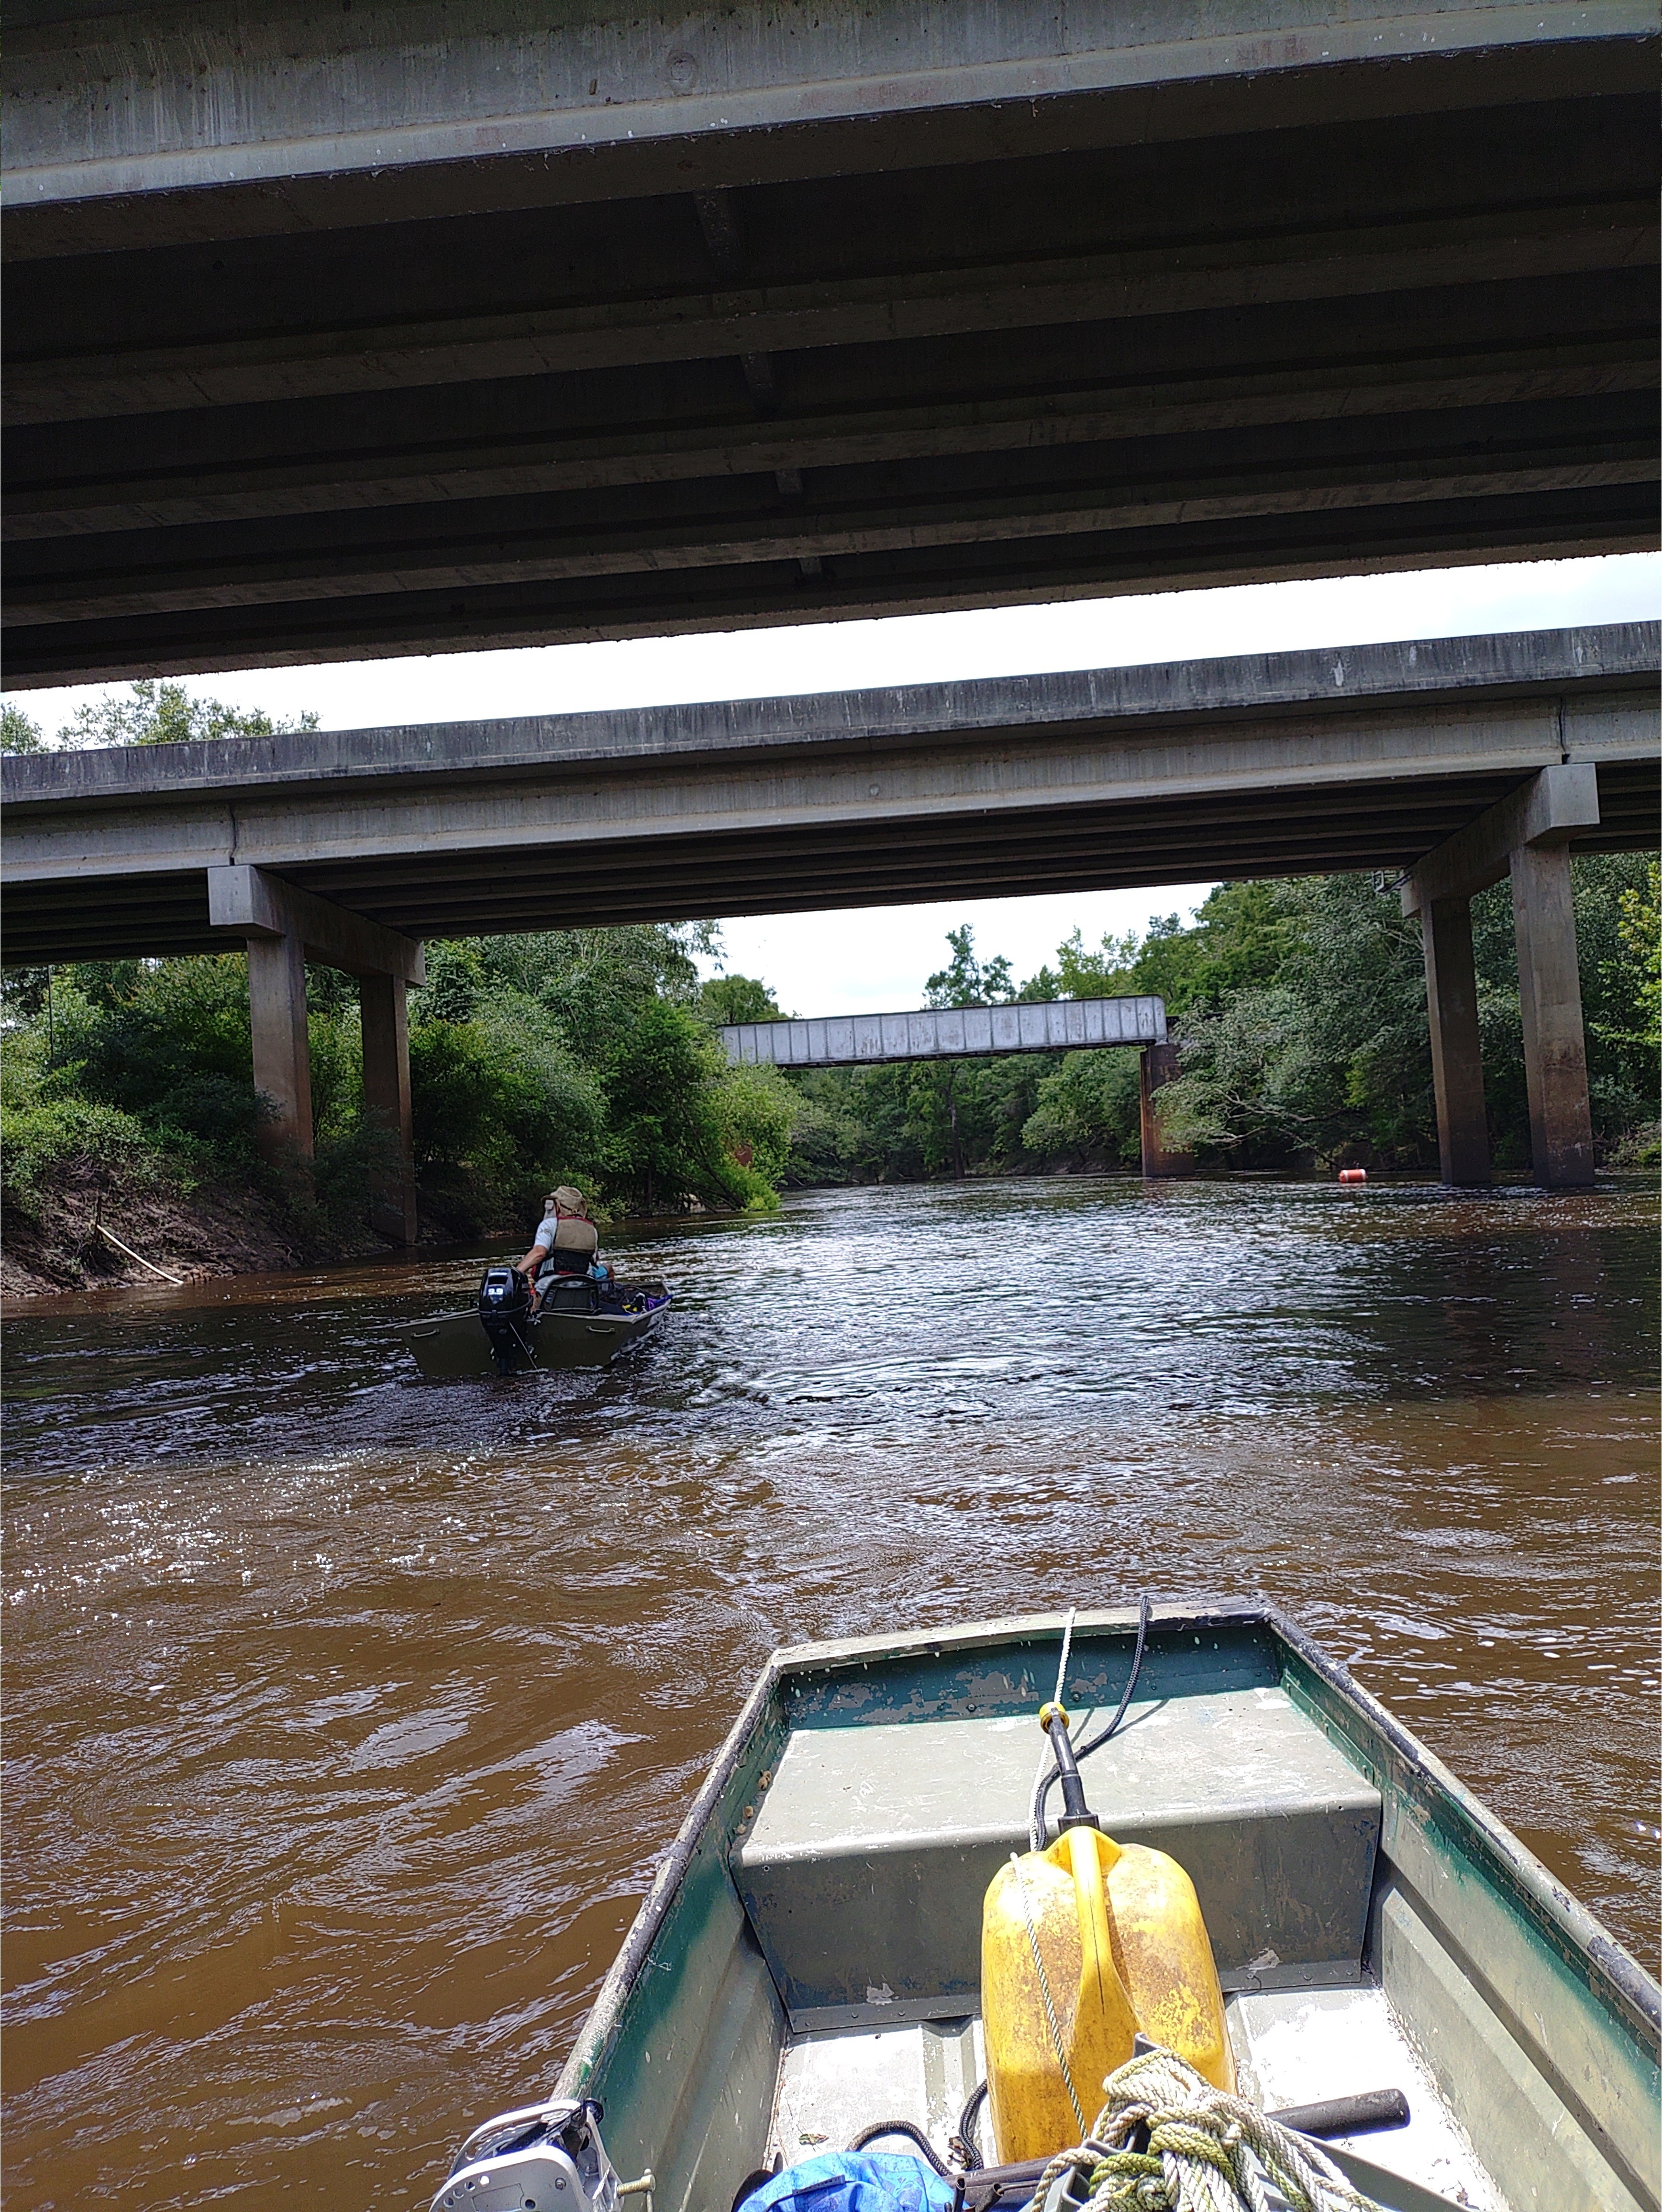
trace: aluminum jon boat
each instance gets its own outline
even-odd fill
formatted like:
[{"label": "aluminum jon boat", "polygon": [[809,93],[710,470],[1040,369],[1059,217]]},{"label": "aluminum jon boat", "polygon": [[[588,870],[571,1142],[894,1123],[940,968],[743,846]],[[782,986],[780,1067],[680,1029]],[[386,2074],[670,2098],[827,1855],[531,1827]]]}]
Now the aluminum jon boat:
[{"label": "aluminum jon boat", "polygon": [[592,1304],[586,1290],[576,1310],[563,1310],[551,1299],[537,1315],[514,1320],[511,1330],[489,1332],[478,1310],[441,1315],[403,1325],[401,1334],[426,1380],[469,1379],[543,1370],[604,1366],[620,1352],[649,1334],[670,1304],[671,1295],[663,1281],[618,1282],[612,1299]]},{"label": "aluminum jon boat", "polygon": [[[1659,2212],[1659,1990],[1655,1983],[1414,1737],[1282,1614],[1263,1602],[1194,1601],[1146,1608],[1143,1662],[1121,1728],[1083,1767],[1099,1827],[1123,1845],[1153,1845],[1186,1869],[1205,1918],[1239,2095],[1306,2127],[1354,2187],[1389,2212]],[[644,2197],[648,2212],[725,2212],[764,2176],[851,2146],[878,2123],[908,2123],[961,2204],[1020,2208],[1034,2181],[1001,2184],[965,2108],[988,2070],[981,1990],[983,1894],[1012,1856],[1029,1849],[1040,1704],[1054,1693],[1064,1621],[1050,1616],[782,1650],[751,1693],[601,1988],[553,2096],[475,2130],[434,2203],[454,2212],[558,2204],[562,2212],[612,2212],[620,2196]],[[1081,1614],[1074,1626],[1065,1698],[1075,1716],[1114,1711],[1131,1673],[1140,1620],[1122,1610]]]}]

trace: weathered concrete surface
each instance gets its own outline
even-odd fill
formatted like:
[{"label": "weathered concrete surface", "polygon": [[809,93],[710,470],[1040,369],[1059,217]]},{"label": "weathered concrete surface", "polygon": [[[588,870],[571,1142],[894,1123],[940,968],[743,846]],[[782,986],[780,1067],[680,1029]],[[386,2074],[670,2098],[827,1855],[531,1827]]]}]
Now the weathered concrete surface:
[{"label": "weathered concrete surface", "polygon": [[1549,765],[1421,860],[1400,888],[1403,911],[1411,914],[1430,901],[1470,895],[1498,881],[1507,872],[1514,851],[1525,847],[1566,845],[1599,825],[1600,806],[1597,768],[1591,761],[1567,761]]},{"label": "weathered concrete surface", "polygon": [[417,943],[253,866],[237,865],[208,869],[207,884],[210,927],[247,939],[297,936],[307,959],[360,976],[389,975],[417,985],[425,981],[424,954]]},{"label": "weathered concrete surface", "polygon": [[1537,1181],[1549,1188],[1591,1185],[1594,1179],[1594,1161],[1569,854],[1562,844],[1520,846],[1512,855],[1511,875],[1533,1166]]},{"label": "weathered concrete surface", "polygon": [[262,1149],[273,1162],[289,1170],[313,1155],[314,1139],[304,968],[308,958],[359,976],[364,1104],[395,1139],[394,1164],[383,1181],[378,1228],[413,1244],[417,1226],[405,989],[426,978],[421,945],[253,866],[235,865],[209,868],[205,878],[210,929],[244,942],[248,959],[254,1084],[277,1109],[257,1130]]},{"label": "weathered concrete surface", "polygon": [[1459,895],[1427,901],[1421,907],[1441,1181],[1460,1188],[1488,1185],[1490,1170],[1470,899]]},{"label": "weathered concrete surface", "polygon": [[262,1152],[271,1163],[287,1170],[311,1158],[314,1151],[314,1126],[303,947],[298,935],[250,936],[247,940],[254,1086],[274,1110],[257,1126],[256,1135]]},{"label": "weathered concrete surface", "polygon": [[1534,1169],[1547,1187],[1585,1185],[1593,1181],[1592,1138],[1569,861],[1571,842],[1596,837],[1600,822],[1600,792],[1596,769],[1585,762],[1550,763],[1424,858],[1401,886],[1403,910],[1422,916],[1444,1181],[1486,1181],[1488,1162],[1470,925],[1470,895],[1511,872]]},{"label": "weathered concrete surface", "polygon": [[1145,1179],[1160,1180],[1186,1176],[1194,1171],[1194,1155],[1169,1143],[1161,1127],[1157,1101],[1158,1091],[1181,1073],[1180,1054],[1177,1044],[1163,1042],[1150,1045],[1141,1054],[1139,1071],[1141,1168]]},{"label": "weathered concrete surface", "polygon": [[1641,0],[1537,9],[1435,0],[1160,0],[1131,13],[1105,0],[922,9],[909,0],[740,0],[716,9],[533,9],[518,0],[254,9],[216,0],[175,11],[24,0],[5,53],[9,684],[706,629],[1647,545],[1655,540],[1655,21]]},{"label": "weathered concrete surface", "polygon": [[954,1059],[1164,1042],[1166,1029],[1165,1003],[1156,996],[1129,996],[959,1009],[933,1009],[725,1025],[719,1033],[731,1061],[801,1068],[873,1065],[944,1058]]},{"label": "weathered concrete surface", "polygon": [[763,913],[1356,867],[1409,868],[1540,769],[1570,759],[1598,770],[1600,848],[1643,848],[1655,840],[1658,628],[1619,625],[801,698],[7,759],[0,767],[7,958],[16,963],[211,947],[204,888],[210,868],[254,865],[408,937],[647,919]]},{"label": "weathered concrete surface", "polygon": [[1401,101],[1358,64],[1439,61],[1411,94],[1416,105],[1464,104],[1472,95],[1471,61],[1510,60],[1514,87],[1547,61],[1594,64],[1602,46],[1652,35],[1654,16],[1634,0],[1531,8],[1459,0],[1363,0],[1340,11],[1294,0],[1247,0],[1221,9],[1173,0],[1128,15],[1103,0],[1058,12],[1044,0],[1008,0],[939,13],[903,4],[562,9],[474,0],[474,5],[362,6],[349,26],[337,6],[194,9],[187,24],[161,10],[70,5],[21,9],[9,30],[7,207],[31,217],[27,249],[99,251],[141,237],[224,235],[238,220],[255,234],[386,219],[387,194],[370,181],[398,179],[399,214],[427,216],[835,173],[858,131],[874,165],[921,167],[961,151],[989,109],[999,153],[1076,136],[1078,104],[1107,94],[1116,104],[1098,128],[1116,137],[1217,127],[1221,90],[1250,85],[1276,125],[1318,109],[1358,118]]},{"label": "weathered concrete surface", "polygon": [[405,982],[402,975],[364,975],[360,981],[360,1016],[362,1058],[362,1097],[366,1114],[377,1119],[395,1143],[395,1168],[382,1182],[377,1227],[406,1244],[415,1243],[417,1231],[417,1195],[413,1159],[413,1133]]}]

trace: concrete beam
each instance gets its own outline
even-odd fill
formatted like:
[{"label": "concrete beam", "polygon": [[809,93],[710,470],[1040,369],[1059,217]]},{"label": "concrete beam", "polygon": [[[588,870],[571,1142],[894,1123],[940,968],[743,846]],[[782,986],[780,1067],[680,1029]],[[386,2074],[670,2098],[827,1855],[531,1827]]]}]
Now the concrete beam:
[{"label": "concrete beam", "polygon": [[1568,845],[1600,823],[1598,776],[1594,763],[1551,763],[1427,856],[1401,888],[1403,909],[1427,921],[1427,969],[1445,1181],[1469,1180],[1477,1160],[1482,1082],[1476,1054],[1475,983],[1470,975],[1469,896],[1511,872],[1533,1163],[1537,1180],[1548,1188],[1586,1186],[1593,1181],[1593,1155]]},{"label": "concrete beam", "polygon": [[1448,108],[1635,76],[1654,19],[1641,0],[1522,7],[1455,0],[1359,0],[1322,18],[1249,0],[1174,0],[1136,16],[1099,0],[1057,11],[1043,0],[997,0],[943,14],[898,0],[855,7],[590,8],[562,14],[474,1],[445,9],[363,9],[347,26],[336,6],[296,6],[273,18],[229,5],[195,7],[186,23],[151,10],[130,25],[100,6],[15,27],[8,38],[8,210],[24,252],[105,251],[142,240],[245,235],[823,175],[856,163],[873,170],[1025,154],[1060,143],[1118,143],[1291,124],[1316,112],[1352,116]]},{"label": "concrete beam", "polygon": [[1520,845],[1512,854],[1511,874],[1533,1166],[1537,1181],[1548,1188],[1586,1187],[1594,1181],[1593,1149],[1569,854],[1561,843]]},{"label": "concrete beam", "polygon": [[[813,557],[844,559],[1083,538],[1101,541],[1147,532],[1390,507],[1442,507],[1453,496],[1487,500],[1652,484],[1655,462],[1641,435],[1612,436],[1598,453],[1523,449],[1498,462],[1461,454],[1429,463],[1417,452],[1325,458],[1306,426],[1296,463],[1286,433],[1282,466],[1263,451],[1243,460],[1238,439],[1173,441],[1157,474],[1117,446],[1083,455],[1065,487],[1048,454],[985,464],[974,482],[949,493],[918,491],[901,506],[868,481],[852,499],[828,492],[782,507],[771,480],[663,493],[649,502],[598,497],[492,501],[447,516],[441,534],[428,536],[403,512],[344,518],[313,551],[295,551],[289,522],[254,523],[241,530],[141,531],[118,549],[76,537],[10,557],[10,624],[122,621],[146,615],[381,599],[401,590],[472,589],[764,568]],[[119,584],[109,573],[118,551],[128,571]]]},{"label": "concrete beam", "polygon": [[1526,848],[1561,846],[1598,826],[1600,819],[1597,764],[1592,760],[1546,764],[1511,794],[1425,857],[1400,887],[1403,913],[1412,915],[1429,902],[1470,896],[1505,876],[1515,852]]},{"label": "concrete beam", "polygon": [[718,1031],[731,1062],[802,1068],[856,1066],[1081,1049],[1163,1042],[1166,1033],[1164,1002],[1157,996],[1129,996],[1093,1000],[1071,1000],[802,1019],[728,1025]]},{"label": "concrete beam", "polygon": [[304,955],[299,939],[292,935],[250,935],[247,943],[253,1085],[273,1111],[257,1125],[256,1139],[268,1161],[288,1173],[302,1169],[314,1152],[314,1128]]},{"label": "concrete beam", "polygon": [[[1626,850],[1653,840],[1657,726],[1655,626],[1459,639],[818,696],[8,758],[0,766],[9,960],[29,962],[210,948],[219,931],[259,924],[252,884],[209,915],[208,872],[255,867],[349,912],[350,943],[304,924],[316,956],[357,971],[417,973],[406,939],[593,921],[801,910],[941,897],[1411,865],[1540,768],[1596,762],[1607,783],[1600,848]],[[391,948],[356,927],[367,919],[407,936]]]},{"label": "concrete beam", "polygon": [[1393,222],[1266,240],[1222,240],[1175,260],[1166,247],[807,281],[684,291],[514,313],[410,319],[356,331],[349,349],[336,331],[293,328],[256,338],[236,337],[123,351],[111,346],[20,362],[8,377],[3,412],[7,423],[58,422],[445,383],[597,371],[788,350],[882,343],[1354,297],[1513,280],[1525,283],[1654,260],[1658,230],[1653,205],[1638,204],[1566,207],[1469,217],[1456,234],[1428,234],[1424,222]]},{"label": "concrete beam", "polygon": [[1192,358],[1186,374],[1138,386],[1087,376],[1032,392],[955,403],[939,392],[902,404],[848,392],[831,405],[723,421],[701,410],[685,422],[585,424],[575,404],[557,426],[520,424],[517,387],[502,387],[486,422],[454,386],[409,393],[387,427],[389,446],[362,453],[345,451],[351,432],[309,421],[297,436],[297,410],[271,410],[210,424],[192,413],[192,434],[175,447],[157,426],[157,450],[134,457],[125,426],[118,447],[100,430],[94,458],[85,423],[71,433],[82,470],[96,459],[96,476],[69,472],[64,456],[44,451],[15,458],[3,524],[9,542],[313,514],[350,517],[443,501],[447,506],[586,491],[876,465],[1162,437],[1513,406],[1654,388],[1656,365],[1622,338],[1573,347],[1544,340],[1469,351],[1452,344],[1437,361],[1210,373]]},{"label": "concrete beam", "polygon": [[313,1156],[314,1137],[305,971],[307,958],[359,976],[365,1113],[379,1121],[393,1143],[393,1165],[382,1179],[375,1227],[406,1244],[415,1243],[417,1226],[405,984],[424,981],[424,957],[420,944],[251,866],[231,864],[206,871],[210,927],[242,937],[247,949],[254,1085],[277,1109],[257,1133],[262,1149],[273,1163],[289,1170]]},{"label": "concrete beam", "polygon": [[252,866],[211,866],[206,871],[210,926],[253,940],[297,939],[306,958],[362,977],[386,975],[418,985],[425,981],[424,955],[420,944]]}]

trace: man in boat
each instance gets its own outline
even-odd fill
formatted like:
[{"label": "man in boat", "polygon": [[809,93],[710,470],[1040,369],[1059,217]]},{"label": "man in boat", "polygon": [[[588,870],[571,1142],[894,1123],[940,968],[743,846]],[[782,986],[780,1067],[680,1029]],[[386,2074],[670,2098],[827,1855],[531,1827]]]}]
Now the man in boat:
[{"label": "man in boat", "polygon": [[534,1311],[547,1285],[561,1275],[587,1275],[598,1256],[598,1232],[587,1214],[584,1195],[574,1187],[562,1186],[543,1200],[544,1213],[531,1249],[517,1267],[531,1285]]}]

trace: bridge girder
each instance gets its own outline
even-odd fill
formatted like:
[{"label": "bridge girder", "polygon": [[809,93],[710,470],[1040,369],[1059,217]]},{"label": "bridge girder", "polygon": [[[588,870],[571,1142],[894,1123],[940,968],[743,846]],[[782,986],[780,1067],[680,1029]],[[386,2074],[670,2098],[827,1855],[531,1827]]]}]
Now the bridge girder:
[{"label": "bridge girder", "polygon": [[13,0],[7,53],[9,683],[15,685],[679,631],[1638,547],[1655,542],[1654,26],[1638,0],[1533,9],[1367,0],[1325,18],[1269,0],[1173,0],[1132,19],[1105,0],[1057,13],[1031,0],[951,9],[744,1],[705,14],[459,3],[442,9],[193,7],[186,24],[106,0]]}]

